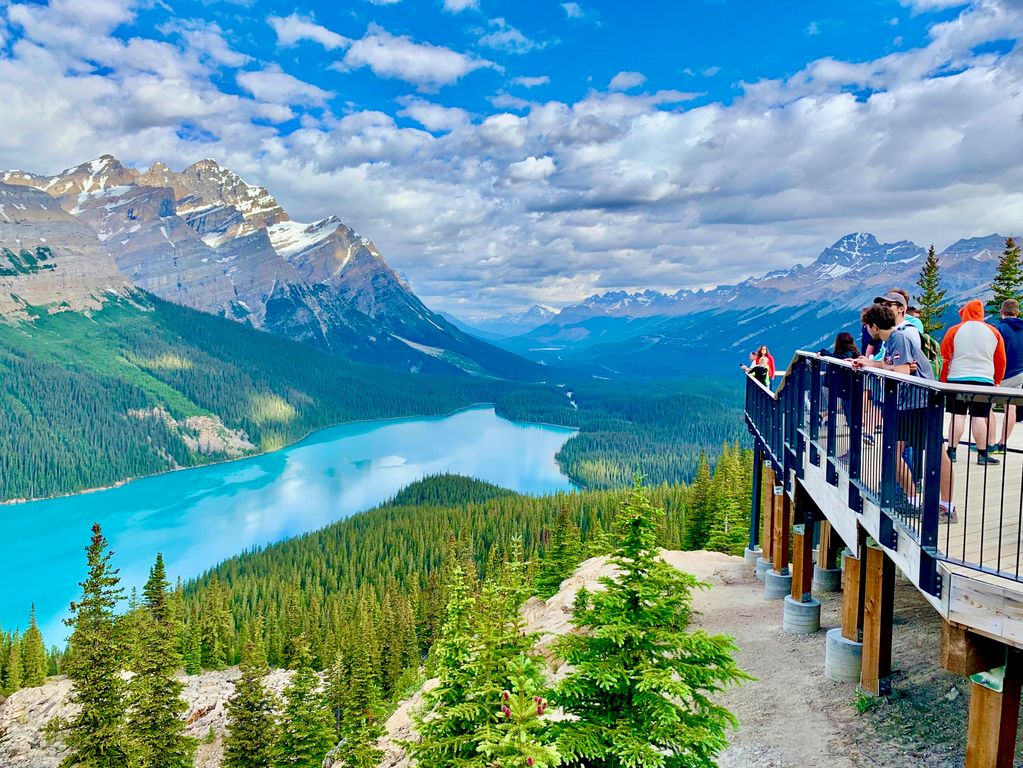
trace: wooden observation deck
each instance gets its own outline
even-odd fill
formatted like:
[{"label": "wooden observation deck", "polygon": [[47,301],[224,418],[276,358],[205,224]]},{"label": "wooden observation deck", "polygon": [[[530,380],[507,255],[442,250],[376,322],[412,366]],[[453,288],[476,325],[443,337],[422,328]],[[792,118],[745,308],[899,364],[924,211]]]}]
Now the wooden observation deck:
[{"label": "wooden observation deck", "polygon": [[[946,450],[952,411],[982,412],[990,404],[998,412],[1013,404],[1023,409],[1023,390],[942,384],[886,372],[853,369],[849,363],[798,352],[776,393],[747,378],[746,417],[756,450],[749,556],[758,553],[774,580],[792,578],[786,609],[812,605],[815,546],[817,574],[842,570],[843,608],[842,639],[861,650],[860,689],[877,696],[887,693],[890,684],[894,578],[896,570],[912,583],[943,619],[941,664],[950,671],[972,677],[966,768],[1013,768],[1023,675],[1023,424],[996,465],[980,464],[967,443],[958,445],[956,463],[948,462]],[[966,416],[965,440],[970,440],[971,418]]]}]

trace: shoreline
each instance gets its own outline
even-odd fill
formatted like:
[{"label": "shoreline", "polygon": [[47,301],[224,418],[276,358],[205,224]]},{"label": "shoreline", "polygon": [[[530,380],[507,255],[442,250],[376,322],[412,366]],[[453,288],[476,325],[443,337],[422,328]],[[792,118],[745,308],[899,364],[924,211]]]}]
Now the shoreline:
[{"label": "shoreline", "polygon": [[[295,440],[273,449],[260,450],[238,457],[221,459],[199,464],[175,467],[162,471],[123,479],[111,484],[42,497],[1,500],[0,508],[61,499],[112,490],[137,481],[184,471],[194,470],[238,462],[263,456],[279,451],[296,447],[317,433],[340,427],[358,424],[399,421],[409,419],[440,419],[449,418],[467,411],[484,408],[495,409],[495,415],[511,423],[534,425],[569,430],[578,434],[578,428],[544,422],[518,421],[496,414],[496,404],[492,402],[476,402],[440,414],[419,414],[354,420],[339,422],[311,429]],[[566,474],[566,478],[575,486],[575,481]]]}]

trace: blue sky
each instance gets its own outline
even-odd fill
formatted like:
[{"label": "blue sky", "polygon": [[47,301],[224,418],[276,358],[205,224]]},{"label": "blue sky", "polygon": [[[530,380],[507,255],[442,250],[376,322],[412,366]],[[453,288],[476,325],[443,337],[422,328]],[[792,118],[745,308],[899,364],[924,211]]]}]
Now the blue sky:
[{"label": "blue sky", "polygon": [[107,152],[140,167],[161,159],[176,168],[212,156],[253,182],[267,185],[298,221],[336,214],[371,239],[432,306],[468,315],[525,307],[534,302],[561,306],[602,290],[709,286],[807,260],[847,231],[872,231],[884,240],[910,238],[942,247],[961,236],[1019,231],[1023,183],[1023,66],[1015,42],[1023,32],[1023,0],[876,0],[861,2],[585,2],[482,0],[353,0],[338,4],[177,0],[0,0],[0,80],[5,92],[5,127],[0,133],[0,167],[52,173]]}]

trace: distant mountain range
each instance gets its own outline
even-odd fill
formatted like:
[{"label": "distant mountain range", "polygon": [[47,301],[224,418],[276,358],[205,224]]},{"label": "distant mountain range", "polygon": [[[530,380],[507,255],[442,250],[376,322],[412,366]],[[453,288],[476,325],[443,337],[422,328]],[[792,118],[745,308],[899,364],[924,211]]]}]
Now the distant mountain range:
[{"label": "distant mountain range", "polygon": [[447,313],[441,313],[457,327],[485,339],[498,340],[524,334],[552,320],[557,314],[557,310],[543,305],[535,304],[525,311],[508,313],[492,318],[471,316],[464,320]]},{"label": "distant mountain range", "polygon": [[[549,321],[524,334],[500,341],[505,348],[544,362],[580,368],[598,375],[673,375],[714,374],[735,368],[753,347],[761,343],[769,344],[780,364],[788,361],[795,349],[829,347],[837,331],[848,330],[859,336],[858,310],[890,287],[899,286],[913,294],[927,251],[911,241],[881,243],[870,233],[851,233],[823,250],[814,262],[708,290],[612,292],[592,296],[579,304],[564,308]],[[942,280],[953,309],[966,299],[986,295],[1005,242],[1004,236],[995,234],[958,241],[939,254]]]},{"label": "distant mountain range", "polygon": [[213,160],[202,160],[176,173],[161,162],[142,172],[125,166],[109,154],[49,177],[18,170],[0,172],[0,312],[25,317],[40,309],[93,310],[109,293],[126,294],[134,285],[164,299],[234,320],[356,360],[412,371],[535,379],[543,372],[537,366],[464,332],[426,307],[385,261],[373,243],[334,217],[307,224],[293,221],[267,189],[250,184]]}]

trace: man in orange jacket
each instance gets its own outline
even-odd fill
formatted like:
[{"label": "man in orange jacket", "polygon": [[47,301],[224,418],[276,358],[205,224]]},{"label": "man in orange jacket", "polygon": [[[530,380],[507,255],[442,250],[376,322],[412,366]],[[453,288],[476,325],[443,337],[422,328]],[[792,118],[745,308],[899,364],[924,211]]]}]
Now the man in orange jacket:
[{"label": "man in orange jacket", "polygon": [[[945,360],[941,375],[941,381],[978,386],[993,387],[1001,384],[1006,368],[1006,356],[1004,340],[997,329],[984,321],[984,304],[977,299],[965,304],[959,312],[962,322],[948,329],[942,341],[941,352]],[[966,415],[971,416],[971,430],[978,452],[977,463],[983,465],[1000,463],[989,452],[989,445],[993,446],[998,442],[991,415],[991,402],[968,399],[955,400],[948,451],[950,461],[956,461],[956,450],[964,432]]]}]

